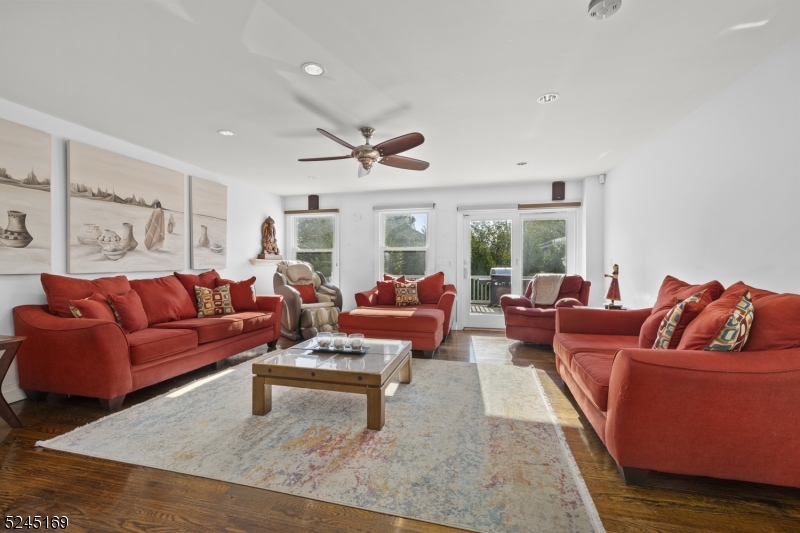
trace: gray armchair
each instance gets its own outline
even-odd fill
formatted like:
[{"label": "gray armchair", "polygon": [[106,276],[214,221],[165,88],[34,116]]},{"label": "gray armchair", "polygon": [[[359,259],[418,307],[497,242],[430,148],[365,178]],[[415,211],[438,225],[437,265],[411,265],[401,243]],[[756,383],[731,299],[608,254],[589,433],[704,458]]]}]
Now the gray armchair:
[{"label": "gray armchair", "polygon": [[[342,294],[339,288],[327,282],[322,273],[313,271],[313,267],[308,263],[300,261],[280,261],[277,266],[277,270],[274,276],[274,293],[284,297],[284,307],[281,324],[281,334],[292,339],[306,339],[314,337],[319,331],[338,332],[338,315],[342,307]],[[299,292],[290,285],[313,285],[318,303],[303,304]]]}]

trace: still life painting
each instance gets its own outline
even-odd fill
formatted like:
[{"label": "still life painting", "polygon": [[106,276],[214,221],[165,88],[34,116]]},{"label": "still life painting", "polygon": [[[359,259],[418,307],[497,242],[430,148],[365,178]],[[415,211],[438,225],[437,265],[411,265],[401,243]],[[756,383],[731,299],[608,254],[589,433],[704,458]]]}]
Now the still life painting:
[{"label": "still life painting", "polygon": [[14,123],[0,119],[0,274],[37,274],[51,271],[51,136],[46,133]]},{"label": "still life painting", "polygon": [[191,269],[199,269],[226,268],[227,264],[227,186],[205,179],[190,176],[191,229]]},{"label": "still life painting", "polygon": [[184,174],[74,141],[68,141],[69,217],[68,269],[70,273],[87,273],[182,270],[184,266]]}]

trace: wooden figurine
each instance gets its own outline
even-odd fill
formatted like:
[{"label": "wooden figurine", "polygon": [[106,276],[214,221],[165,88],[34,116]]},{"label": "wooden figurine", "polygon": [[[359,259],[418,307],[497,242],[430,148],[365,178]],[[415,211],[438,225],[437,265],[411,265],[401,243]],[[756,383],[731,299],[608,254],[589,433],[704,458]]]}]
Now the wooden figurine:
[{"label": "wooden figurine", "polygon": [[614,310],[622,309],[622,305],[618,304],[615,304],[615,301],[621,300],[618,278],[619,276],[619,268],[617,264],[614,264],[612,273],[611,275],[605,274],[605,277],[611,278],[611,283],[605,297],[606,299],[611,301],[611,303],[605,305],[605,309],[616,309]]},{"label": "wooden figurine", "polygon": [[275,224],[274,220],[269,216],[264,222],[261,227],[262,239],[262,253],[258,255],[258,259],[282,259],[277,242]]}]

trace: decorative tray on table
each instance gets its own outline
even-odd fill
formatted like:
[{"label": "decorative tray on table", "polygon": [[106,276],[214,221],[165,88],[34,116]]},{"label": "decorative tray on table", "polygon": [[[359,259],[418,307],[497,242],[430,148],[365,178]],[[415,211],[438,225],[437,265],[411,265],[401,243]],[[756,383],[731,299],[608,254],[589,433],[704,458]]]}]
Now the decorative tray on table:
[{"label": "decorative tray on table", "polygon": [[316,352],[333,353],[345,354],[354,355],[363,355],[369,352],[370,346],[366,345],[362,345],[360,350],[353,349],[349,347],[335,348],[332,343],[327,347],[321,347],[317,342],[313,342],[315,343],[305,349],[308,349]]}]

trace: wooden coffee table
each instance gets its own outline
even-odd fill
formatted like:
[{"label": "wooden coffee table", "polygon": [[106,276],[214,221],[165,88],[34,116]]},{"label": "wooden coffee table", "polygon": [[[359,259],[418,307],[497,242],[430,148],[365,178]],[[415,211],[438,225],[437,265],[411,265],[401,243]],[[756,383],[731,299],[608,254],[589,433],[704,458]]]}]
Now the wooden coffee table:
[{"label": "wooden coffee table", "polygon": [[385,423],[385,390],[396,377],[401,383],[408,384],[412,381],[411,360],[411,342],[385,339],[365,339],[364,344],[370,347],[369,352],[363,355],[335,354],[311,350],[307,347],[317,345],[314,338],[257,362],[253,362],[253,405],[252,410],[254,415],[265,415],[272,410],[272,385],[366,394],[367,398],[367,429],[381,430]]}]

